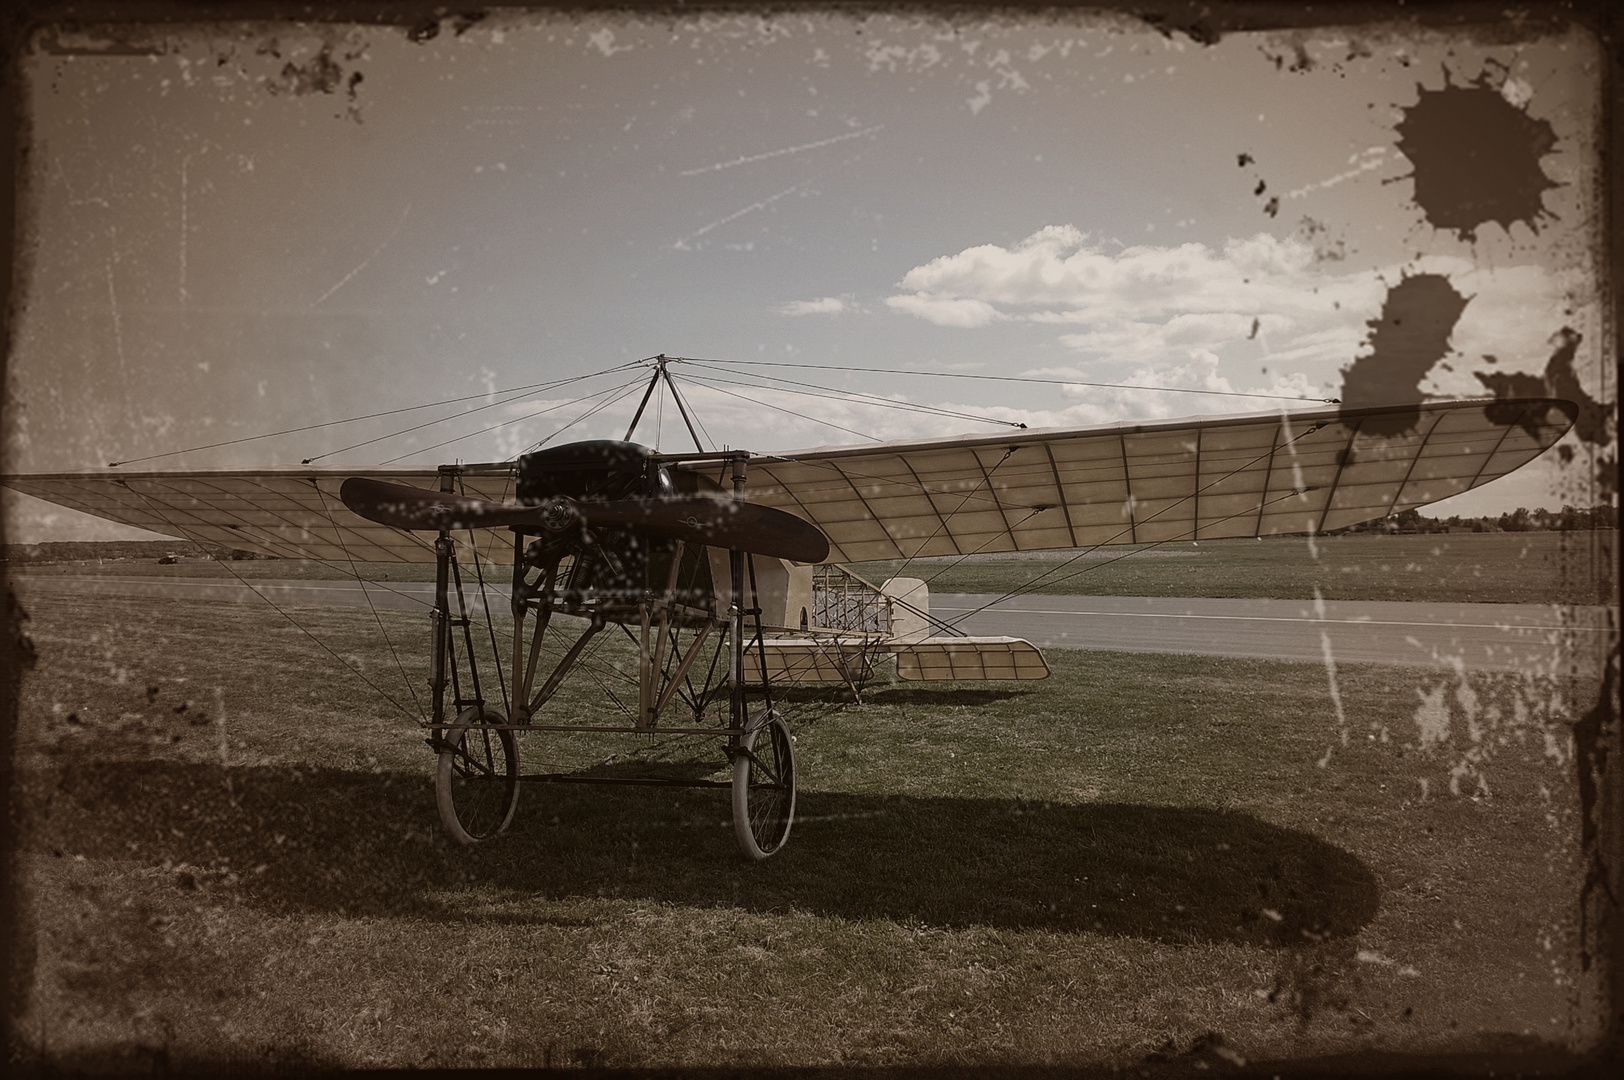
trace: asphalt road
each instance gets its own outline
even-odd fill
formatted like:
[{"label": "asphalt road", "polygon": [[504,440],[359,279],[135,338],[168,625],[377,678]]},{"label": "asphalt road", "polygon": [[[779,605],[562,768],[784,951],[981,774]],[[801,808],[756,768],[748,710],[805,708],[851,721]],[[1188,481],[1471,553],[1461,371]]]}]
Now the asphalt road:
[{"label": "asphalt road", "polygon": [[[1415,603],[1240,599],[1054,596],[1026,595],[982,610],[995,596],[941,593],[930,598],[931,614],[970,634],[1022,636],[1041,648],[1074,648],[1345,663],[1371,662],[1436,668],[1600,675],[1608,643],[1618,624],[1618,608],[1541,605]],[[36,576],[15,574],[21,593],[59,591],[113,595],[270,602],[280,606],[372,606],[388,610],[429,610],[433,588],[431,583],[279,580],[244,583],[223,580]],[[491,586],[486,591],[494,612],[506,616],[506,588]],[[465,595],[474,602],[475,586],[465,582]]]},{"label": "asphalt road", "polygon": [[1029,595],[980,611],[994,596],[946,594],[931,597],[931,615],[949,621],[964,618],[961,627],[971,633],[1022,636],[1041,648],[1077,648],[1263,658],[1344,663],[1371,662],[1452,669],[1518,671],[1551,674],[1573,671],[1598,676],[1602,670],[1611,629],[1618,621],[1617,608],[1538,605],[1289,600],[1059,596]]}]

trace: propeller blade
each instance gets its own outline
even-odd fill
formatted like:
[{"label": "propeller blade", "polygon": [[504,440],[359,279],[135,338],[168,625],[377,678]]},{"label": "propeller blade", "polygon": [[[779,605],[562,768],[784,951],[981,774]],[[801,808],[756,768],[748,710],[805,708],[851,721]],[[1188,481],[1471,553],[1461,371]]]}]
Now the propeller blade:
[{"label": "propeller blade", "polygon": [[507,504],[437,492],[411,486],[388,483],[360,477],[353,477],[343,481],[339,497],[352,512],[373,522],[406,530],[430,530],[539,525],[542,507]]},{"label": "propeller blade", "polygon": [[577,503],[561,498],[534,507],[500,503],[352,476],[341,485],[340,498],[357,515],[380,524],[408,530],[452,530],[514,526],[558,532],[575,517],[590,527],[624,529],[805,563],[821,562],[829,554],[828,540],[817,527],[785,511],[720,496],[690,496]]},{"label": "propeller blade", "polygon": [[803,563],[820,563],[829,553],[829,541],[817,527],[789,512],[721,496],[699,495],[657,499],[620,500],[602,503],[584,502],[575,505],[588,526],[639,530],[658,536],[748,552]]}]

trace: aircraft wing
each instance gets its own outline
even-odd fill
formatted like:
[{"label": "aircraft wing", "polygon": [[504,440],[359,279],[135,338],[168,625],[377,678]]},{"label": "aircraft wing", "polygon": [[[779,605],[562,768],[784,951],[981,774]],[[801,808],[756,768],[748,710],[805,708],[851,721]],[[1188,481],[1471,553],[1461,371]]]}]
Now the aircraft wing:
[{"label": "aircraft wing", "polygon": [[[275,556],[329,561],[434,562],[433,534],[408,532],[372,522],[350,512],[339,498],[339,488],[345,479],[357,476],[439,490],[439,475],[432,469],[360,469],[338,466],[174,472],[127,472],[119,470],[0,477],[0,484],[28,495],[112,521],[211,545],[255,551]],[[511,467],[474,466],[459,480],[461,493],[499,501],[512,494]],[[503,563],[511,559],[511,534],[505,529],[480,529],[475,534],[479,551]]]},{"label": "aircraft wing", "polygon": [[[1577,408],[1562,400],[1528,399],[1213,417],[761,454],[750,458],[747,499],[795,514],[820,528],[832,544],[827,561],[842,562],[1329,530],[1443,499],[1512,472],[1555,443],[1571,427]],[[285,557],[327,560],[433,562],[432,537],[370,522],[348,511],[338,496],[343,480],[356,476],[438,490],[437,471],[329,466],[151,472],[106,471],[0,476],[5,487],[112,521],[194,541]],[[463,466],[458,493],[501,502],[513,494],[511,464]],[[501,563],[510,558],[511,535],[505,530],[475,530],[479,552]]]},{"label": "aircraft wing", "polygon": [[749,462],[747,498],[797,514],[820,528],[831,542],[831,563],[1325,531],[1417,507],[1478,487],[1527,463],[1556,442],[1572,426],[1577,408],[1564,400],[1519,399],[1192,418],[1079,429],[1056,429],[756,455]]}]

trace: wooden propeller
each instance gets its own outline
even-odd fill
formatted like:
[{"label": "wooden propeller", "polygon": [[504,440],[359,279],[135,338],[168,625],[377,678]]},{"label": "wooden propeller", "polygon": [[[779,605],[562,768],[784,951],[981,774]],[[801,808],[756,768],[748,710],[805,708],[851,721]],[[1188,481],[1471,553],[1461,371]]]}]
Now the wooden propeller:
[{"label": "wooden propeller", "polygon": [[816,526],[784,511],[722,496],[699,495],[592,502],[559,498],[534,506],[494,502],[353,476],[342,483],[339,496],[350,510],[369,521],[406,530],[440,530],[513,527],[557,533],[581,523],[590,528],[624,529],[670,539],[678,539],[805,563],[817,563],[828,557],[829,541]]}]

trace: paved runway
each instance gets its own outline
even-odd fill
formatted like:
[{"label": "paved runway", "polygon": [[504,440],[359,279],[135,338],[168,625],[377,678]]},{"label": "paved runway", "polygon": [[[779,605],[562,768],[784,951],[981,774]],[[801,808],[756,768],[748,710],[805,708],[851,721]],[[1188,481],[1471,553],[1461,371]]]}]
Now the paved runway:
[{"label": "paved runway", "polygon": [[[1544,605],[1415,603],[1241,599],[1053,596],[1022,596],[982,611],[992,595],[941,594],[930,597],[931,613],[970,634],[1022,636],[1042,648],[1071,648],[1263,658],[1316,662],[1369,662],[1453,669],[1600,674],[1618,618],[1618,608]],[[269,580],[244,584],[232,580],[30,575],[14,574],[22,593],[51,591],[262,602],[254,592],[280,606],[317,605],[362,606],[369,601],[379,609],[428,611],[433,588],[431,583]],[[506,615],[506,586],[489,586],[486,591],[494,612]],[[465,581],[465,595],[474,602],[476,587]]]},{"label": "paved runway", "polygon": [[944,594],[931,597],[931,615],[950,621],[976,611],[959,625],[972,633],[1022,636],[1042,648],[1060,647],[1265,658],[1323,662],[1328,655],[1338,663],[1368,662],[1451,668],[1458,662],[1468,670],[1512,670],[1556,674],[1570,669],[1595,676],[1602,671],[1611,630],[1618,622],[1617,608],[1544,605],[1432,603],[1242,599],[1052,596],[1026,595],[980,611],[994,596]]}]

